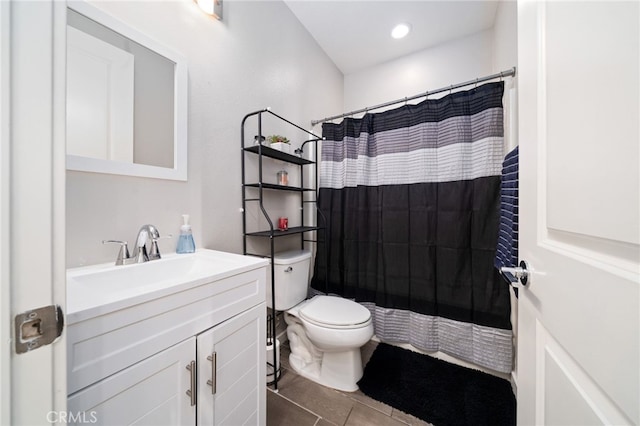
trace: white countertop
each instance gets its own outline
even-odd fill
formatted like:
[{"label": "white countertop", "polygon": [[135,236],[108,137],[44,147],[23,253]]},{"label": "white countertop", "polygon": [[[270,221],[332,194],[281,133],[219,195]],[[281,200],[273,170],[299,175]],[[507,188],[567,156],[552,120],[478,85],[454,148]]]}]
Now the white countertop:
[{"label": "white countertop", "polygon": [[268,265],[268,259],[204,249],[200,249],[191,254],[173,254],[165,255],[160,259],[138,264],[116,266],[112,263],[67,269],[67,305],[66,323],[71,324],[181,291]]}]

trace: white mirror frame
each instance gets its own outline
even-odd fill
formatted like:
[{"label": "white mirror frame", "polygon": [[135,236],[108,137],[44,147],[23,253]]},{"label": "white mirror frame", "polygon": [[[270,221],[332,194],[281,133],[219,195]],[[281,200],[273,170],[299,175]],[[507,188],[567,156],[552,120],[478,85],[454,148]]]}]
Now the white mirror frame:
[{"label": "white mirror frame", "polygon": [[175,63],[174,86],[174,167],[170,168],[85,157],[67,154],[66,159],[67,170],[102,173],[183,181],[187,181],[187,107],[188,84],[186,59],[182,56],[103,11],[87,3],[79,1],[77,2],[68,2],[67,7],[126,37]]}]

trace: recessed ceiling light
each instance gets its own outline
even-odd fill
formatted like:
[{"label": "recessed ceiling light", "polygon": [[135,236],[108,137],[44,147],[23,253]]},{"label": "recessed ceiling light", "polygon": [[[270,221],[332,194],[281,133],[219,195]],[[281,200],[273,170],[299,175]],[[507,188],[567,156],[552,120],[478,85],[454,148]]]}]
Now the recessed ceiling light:
[{"label": "recessed ceiling light", "polygon": [[397,25],[392,29],[391,36],[396,39],[400,39],[405,37],[410,32],[411,28],[410,24],[406,23],[402,23]]}]

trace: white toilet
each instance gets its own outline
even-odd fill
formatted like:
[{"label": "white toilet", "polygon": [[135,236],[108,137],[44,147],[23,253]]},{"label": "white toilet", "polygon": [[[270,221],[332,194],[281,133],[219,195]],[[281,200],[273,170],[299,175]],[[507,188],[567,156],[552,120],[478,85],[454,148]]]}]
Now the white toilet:
[{"label": "white toilet", "polygon": [[[298,250],[275,254],[274,258],[275,278],[276,310],[285,311],[284,317],[287,324],[287,334],[291,349],[289,360],[291,367],[299,374],[322,385],[336,389],[350,392],[358,390],[357,382],[363,375],[360,348],[373,337],[373,326],[369,310],[353,301],[333,296],[318,296],[305,300],[308,291],[310,252]],[[271,286],[267,285],[267,303],[271,307]]]}]

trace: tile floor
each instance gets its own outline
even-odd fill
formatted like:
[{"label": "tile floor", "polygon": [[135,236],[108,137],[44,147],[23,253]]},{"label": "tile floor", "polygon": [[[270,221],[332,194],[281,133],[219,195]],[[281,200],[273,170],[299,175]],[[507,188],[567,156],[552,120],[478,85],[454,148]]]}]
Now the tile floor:
[{"label": "tile floor", "polygon": [[[281,351],[282,374],[278,383],[278,393],[272,391],[272,386],[268,386],[267,397],[267,426],[274,426],[389,426],[428,425],[430,424],[368,397],[359,391],[352,393],[339,391],[322,386],[297,375],[290,367],[288,362],[289,350],[288,345],[283,345]],[[363,364],[367,363],[378,343],[371,341],[362,348]]]}]

